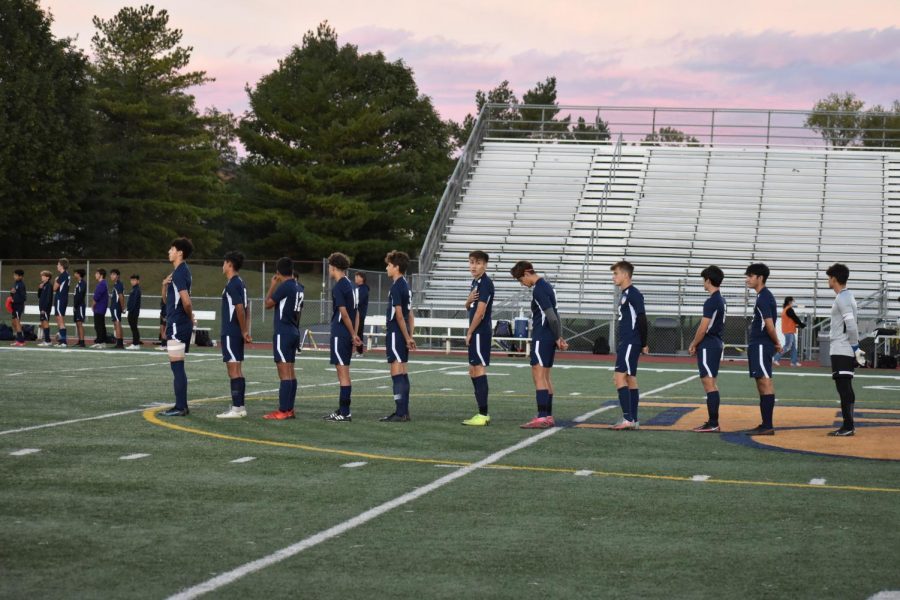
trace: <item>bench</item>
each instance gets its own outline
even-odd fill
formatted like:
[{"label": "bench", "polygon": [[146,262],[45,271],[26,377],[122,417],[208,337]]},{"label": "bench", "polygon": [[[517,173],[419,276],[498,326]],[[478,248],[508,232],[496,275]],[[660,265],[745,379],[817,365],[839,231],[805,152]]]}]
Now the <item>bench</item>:
[{"label": "bench", "polygon": [[[445,353],[449,354],[451,350],[452,340],[464,341],[469,325],[468,319],[431,318],[423,317],[416,317],[414,321],[415,328],[414,333],[414,338],[439,339],[444,341]],[[382,315],[370,315],[366,317],[365,327],[369,341],[368,344],[371,349],[372,339],[384,335],[383,331],[386,326],[386,317]],[[523,338],[517,337],[499,337],[493,336],[493,342],[525,342],[524,355],[530,354],[530,337]],[[442,330],[438,333],[433,332],[427,333],[422,333],[423,330]]]}]

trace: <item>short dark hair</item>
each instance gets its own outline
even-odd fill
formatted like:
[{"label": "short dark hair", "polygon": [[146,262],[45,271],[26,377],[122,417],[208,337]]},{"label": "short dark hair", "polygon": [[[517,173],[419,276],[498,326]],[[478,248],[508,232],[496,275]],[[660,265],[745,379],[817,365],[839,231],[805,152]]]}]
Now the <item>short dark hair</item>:
[{"label": "short dark hair", "polygon": [[84,269],[78,268],[80,269],[75,269],[74,273],[78,274],[81,278],[85,278],[86,277],[86,273],[85,269]]},{"label": "short dark hair", "polygon": [[357,277],[361,278],[364,284],[367,283],[367,278],[366,274],[362,271],[358,271],[355,273],[355,277]]},{"label": "short dark hair", "polygon": [[410,259],[407,253],[396,250],[391,250],[385,257],[385,263],[389,263],[397,267],[401,274],[406,274],[409,265]]},{"label": "short dark hair", "polygon": [[634,269],[633,264],[625,260],[622,260],[617,262],[610,267],[610,271],[614,271],[619,270],[627,273],[629,277],[633,277]]},{"label": "short dark hair", "polygon": [[14,272],[14,274],[20,276],[24,276],[25,274],[24,270],[20,269],[15,269]]},{"label": "short dark hair", "polygon": [[527,273],[534,273],[534,269],[532,263],[524,260],[520,260],[510,269],[510,273],[514,279],[518,280],[522,277]]},{"label": "short dark hair", "polygon": [[720,287],[722,282],[724,279],[724,273],[717,265],[710,265],[701,272],[701,277],[705,280],[709,280],[712,285],[716,287]]},{"label": "short dark hair", "polygon": [[140,275],[135,273],[130,276],[130,279],[138,280],[139,282],[140,278]]},{"label": "short dark hair", "polygon": [[116,276],[120,276],[121,274],[120,270],[116,268],[110,270],[110,274],[115,274]]},{"label": "short dark hair", "polygon": [[340,252],[335,252],[328,256],[327,261],[329,265],[334,267],[342,271],[346,271],[350,266],[350,261],[348,257],[344,254]]},{"label": "short dark hair", "polygon": [[62,266],[64,270],[68,269],[69,265],[69,260],[65,258],[61,258],[58,260],[58,264],[62,265]]},{"label": "short dark hair", "polygon": [[834,277],[837,282],[842,285],[846,285],[849,278],[850,272],[849,268],[845,265],[841,263],[835,263],[826,270],[826,275],[830,277]]},{"label": "short dark hair", "polygon": [[185,237],[181,237],[175,239],[171,242],[170,247],[175,247],[177,251],[181,251],[185,260],[189,258],[192,253],[194,248],[192,243],[190,239]]},{"label": "short dark hair", "polygon": [[293,262],[291,258],[287,257],[282,257],[277,260],[276,265],[276,271],[281,275],[287,277],[293,277]]},{"label": "short dark hair", "polygon": [[237,251],[229,251],[224,255],[223,260],[231,263],[234,270],[239,272],[242,267],[244,260],[244,256],[241,252]]},{"label": "short dark hair", "polygon": [[100,268],[94,271],[102,276],[100,277],[105,279],[107,274],[106,270],[102,268]]},{"label": "short dark hair", "polygon": [[794,301],[794,298],[791,296],[786,296],[783,302],[783,308],[786,307]]},{"label": "short dark hair", "polygon": [[489,261],[489,255],[485,252],[481,250],[475,250],[469,253],[469,258],[472,258],[476,260],[480,260],[486,263],[490,262]]},{"label": "short dark hair", "polygon": [[745,271],[745,275],[754,275],[759,276],[763,278],[764,283],[766,282],[770,274],[770,269],[763,263],[752,263],[747,267]]}]

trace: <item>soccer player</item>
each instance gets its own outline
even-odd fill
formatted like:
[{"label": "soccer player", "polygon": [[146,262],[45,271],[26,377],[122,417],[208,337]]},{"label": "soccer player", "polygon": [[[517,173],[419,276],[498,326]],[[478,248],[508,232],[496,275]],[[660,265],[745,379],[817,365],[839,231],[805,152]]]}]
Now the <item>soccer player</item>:
[{"label": "soccer player", "polygon": [[182,417],[190,414],[187,399],[188,381],[185,370],[184,359],[189,350],[194,321],[191,295],[192,276],[186,260],[192,255],[193,245],[189,239],[183,237],[173,240],[168,251],[168,258],[174,268],[173,272],[164,279],[163,283],[166,288],[167,322],[167,350],[173,375],[173,383],[175,403],[172,408],[159,412],[158,416],[169,417]]},{"label": "soccer player", "polygon": [[124,349],[124,336],[121,322],[123,310],[125,306],[124,291],[124,286],[120,279],[120,272],[117,268],[110,271],[110,289],[111,295],[109,309],[114,328],[116,343],[114,347],[117,349]]},{"label": "soccer player", "polygon": [[222,270],[227,282],[222,294],[221,323],[221,351],[230,381],[232,405],[228,411],[218,414],[218,418],[229,419],[246,417],[245,398],[246,381],[242,372],[242,363],[244,359],[244,343],[253,343],[249,330],[249,311],[246,287],[239,274],[245,255],[234,250],[224,255]]},{"label": "soccer player", "polygon": [[297,388],[295,369],[295,359],[299,333],[296,319],[296,315],[303,301],[303,293],[293,276],[293,261],[287,257],[281,257],[276,263],[276,273],[273,277],[265,301],[265,309],[275,309],[273,340],[273,353],[280,381],[278,409],[265,415],[264,419],[279,420],[295,418],[294,408]]},{"label": "soccer player", "polygon": [[131,274],[130,281],[132,287],[129,294],[127,304],[127,317],[132,336],[132,343],[125,349],[135,350],[141,348],[141,342],[138,322],[141,309],[141,298],[142,294],[140,286],[140,274]]},{"label": "soccer player", "polygon": [[639,387],[636,375],[640,355],[649,353],[647,342],[648,329],[643,295],[632,283],[634,267],[630,262],[622,260],[610,267],[613,283],[621,289],[618,321],[619,321],[614,381],[623,415],[611,429],[616,430],[639,430],[638,410],[639,400]]},{"label": "soccer player", "polygon": [[335,365],[340,387],[339,408],[323,418],[333,422],[348,422],[352,421],[351,408],[351,395],[352,389],[350,371],[350,364],[352,349],[362,344],[356,332],[356,320],[358,304],[357,290],[346,275],[350,265],[349,257],[339,252],[335,252],[328,257],[329,275],[335,282],[332,290],[333,312],[331,323],[330,363]]},{"label": "soccer player", "polygon": [[95,279],[97,283],[92,296],[92,306],[94,325],[96,337],[95,342],[90,348],[101,349],[106,348],[106,341],[107,335],[105,323],[105,315],[109,301],[109,296],[106,278],[107,273],[105,269],[100,268],[95,271]]},{"label": "soccer player", "polygon": [[304,304],[305,288],[300,279],[300,275],[299,271],[295,270],[293,272],[293,277],[297,284],[301,295],[301,300],[299,305],[295,311],[295,320],[297,324],[298,334],[297,353],[302,351],[305,338],[304,332],[300,332],[300,326],[303,308]]},{"label": "soccer player", "polygon": [[167,309],[166,302],[166,296],[167,294],[165,282],[162,286],[160,304],[159,335],[158,334],[159,344],[156,349],[161,351],[165,351],[167,343],[166,338],[166,331],[167,327],[166,318]]},{"label": "soccer player", "polygon": [[388,308],[386,318],[386,353],[393,385],[393,395],[396,407],[393,413],[379,420],[383,422],[410,422],[409,407],[410,385],[407,364],[410,350],[415,350],[416,344],[413,338],[414,323],[411,292],[405,276],[409,263],[409,256],[404,252],[393,250],[386,255],[385,259],[387,275],[393,280],[389,293]]},{"label": "soccer player", "polygon": [[719,411],[720,399],[717,384],[717,376],[724,349],[724,343],[722,337],[726,313],[726,303],[719,289],[724,278],[723,270],[713,264],[701,272],[704,288],[710,294],[703,307],[702,318],[694,337],[689,346],[689,354],[696,357],[701,380],[706,395],[708,418],[703,425],[697,427],[692,431],[704,433],[720,432],[719,419]]},{"label": "soccer player", "polygon": [[747,288],[755,290],[757,295],[749,336],[748,355],[750,377],[755,379],[759,395],[760,409],[762,422],[755,428],[745,431],[746,435],[752,436],[763,435],[774,435],[773,415],[775,400],[774,384],[772,378],[772,365],[774,353],[781,350],[774,324],[777,317],[777,304],[773,294],[765,285],[770,272],[769,268],[763,263],[753,263],[747,267],[745,272]]},{"label": "soccer player", "polygon": [[67,332],[65,322],[65,316],[68,300],[68,292],[70,277],[68,272],[69,262],[66,258],[61,258],[57,264],[58,275],[53,285],[54,299],[54,312],[58,329],[58,340],[57,347],[67,347]]},{"label": "soccer player", "polygon": [[75,269],[73,276],[75,283],[73,295],[73,317],[76,328],[78,339],[76,346],[84,349],[85,343],[84,323],[86,316],[86,271],[83,269]]},{"label": "soccer player", "polygon": [[53,299],[52,295],[53,287],[50,282],[52,275],[50,271],[40,271],[41,282],[38,286],[38,300],[40,315],[40,326],[42,337],[42,341],[38,343],[38,346],[47,347],[51,346],[49,323],[49,316],[52,309]]},{"label": "soccer player", "polygon": [[470,252],[468,259],[470,273],[473,278],[465,305],[468,312],[469,326],[466,335],[466,344],[468,348],[469,374],[472,381],[478,412],[475,416],[462,422],[464,426],[488,426],[491,421],[488,410],[488,400],[489,390],[486,369],[490,363],[490,352],[492,341],[492,307],[494,296],[494,286],[492,280],[486,273],[489,257],[487,253],[477,250]]},{"label": "soccer player", "polygon": [[830,344],[830,354],[833,377],[840,399],[843,422],[840,428],[829,433],[829,436],[843,437],[855,435],[854,415],[855,397],[852,382],[857,362],[865,356],[859,348],[859,333],[857,321],[857,304],[853,295],[846,287],[850,272],[846,264],[836,263],[829,267],[826,272],[829,286],[836,294],[831,313]]},{"label": "soccer player", "polygon": [[12,326],[16,336],[15,340],[11,345],[18,347],[25,346],[24,335],[21,322],[21,318],[24,313],[27,296],[26,287],[24,281],[24,270],[17,268],[14,272],[14,282],[9,294],[12,299],[13,311],[11,316]]},{"label": "soccer player", "polygon": [[536,274],[532,263],[523,260],[517,262],[509,272],[522,285],[532,289],[532,346],[530,360],[533,378],[536,390],[537,416],[519,427],[526,429],[545,429],[555,426],[552,407],[554,393],[551,374],[556,349],[565,350],[569,347],[562,335],[561,324],[558,313],[555,291],[545,279]]},{"label": "soccer player", "polygon": [[357,335],[360,339],[361,343],[356,349],[358,357],[362,357],[365,350],[365,344],[363,340],[365,321],[367,315],[369,299],[369,292],[370,288],[367,284],[367,278],[364,272],[357,272],[354,277],[354,281],[358,291],[359,304],[357,313],[358,317]]}]

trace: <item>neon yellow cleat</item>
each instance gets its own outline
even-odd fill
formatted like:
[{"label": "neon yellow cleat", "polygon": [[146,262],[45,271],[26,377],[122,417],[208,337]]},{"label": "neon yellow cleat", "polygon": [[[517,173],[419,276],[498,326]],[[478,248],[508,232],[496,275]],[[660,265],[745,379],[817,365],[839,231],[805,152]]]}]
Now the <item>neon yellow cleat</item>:
[{"label": "neon yellow cleat", "polygon": [[490,425],[491,419],[489,415],[476,414],[476,415],[469,419],[462,421],[462,425],[473,426],[485,426]]}]

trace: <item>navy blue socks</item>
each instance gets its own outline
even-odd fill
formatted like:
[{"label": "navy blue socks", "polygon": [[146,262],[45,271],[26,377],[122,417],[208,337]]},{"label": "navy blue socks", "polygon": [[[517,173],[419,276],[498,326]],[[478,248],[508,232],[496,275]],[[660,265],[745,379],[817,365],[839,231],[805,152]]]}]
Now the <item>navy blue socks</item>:
[{"label": "navy blue socks", "polygon": [[404,373],[402,376],[402,386],[401,390],[402,398],[402,402],[401,406],[402,412],[397,411],[399,415],[408,415],[409,413],[410,390],[411,386],[408,374]]},{"label": "navy blue socks", "polygon": [[488,415],[488,381],[486,375],[475,377],[471,379],[475,390],[475,397],[478,407],[479,414],[484,415]]},{"label": "navy blue socks", "polygon": [[623,414],[623,418],[626,420],[631,421],[631,397],[629,389],[626,385],[617,389],[618,397]]},{"label": "navy blue socks", "polygon": [[629,389],[630,401],[630,406],[631,420],[634,422],[638,422],[639,389]]},{"label": "navy blue socks", "polygon": [[709,420],[709,424],[718,425],[720,396],[718,391],[707,392],[707,404]]},{"label": "navy blue socks", "polygon": [[403,391],[404,383],[402,374],[400,374],[391,376],[392,380],[393,398],[396,406],[395,413],[399,415],[404,414],[402,413],[403,395]]},{"label": "navy blue socks", "polygon": [[188,383],[183,360],[179,360],[170,362],[170,367],[173,373],[174,377],[175,408],[183,410],[187,408],[187,391]]},{"label": "navy blue socks", "polygon": [[550,410],[549,390],[540,390],[536,390],[536,400],[538,413],[538,417],[546,417],[551,415]]},{"label": "navy blue socks", "polygon": [[292,388],[291,380],[280,380],[279,391],[279,409],[282,413],[291,410],[291,400],[290,395]]},{"label": "navy blue socks", "polygon": [[762,425],[766,428],[773,428],[773,416],[775,401],[775,394],[770,394],[768,395],[760,395],[760,410],[762,421]]},{"label": "navy blue socks", "polygon": [[60,330],[59,328],[59,342],[63,344],[67,344],[67,331],[65,328],[61,328]]},{"label": "navy blue socks", "polygon": [[346,416],[350,414],[351,394],[352,386],[340,386],[339,407],[339,414]]},{"label": "navy blue socks", "polygon": [[244,406],[245,385],[246,381],[244,377],[230,379],[232,406],[239,407]]}]

